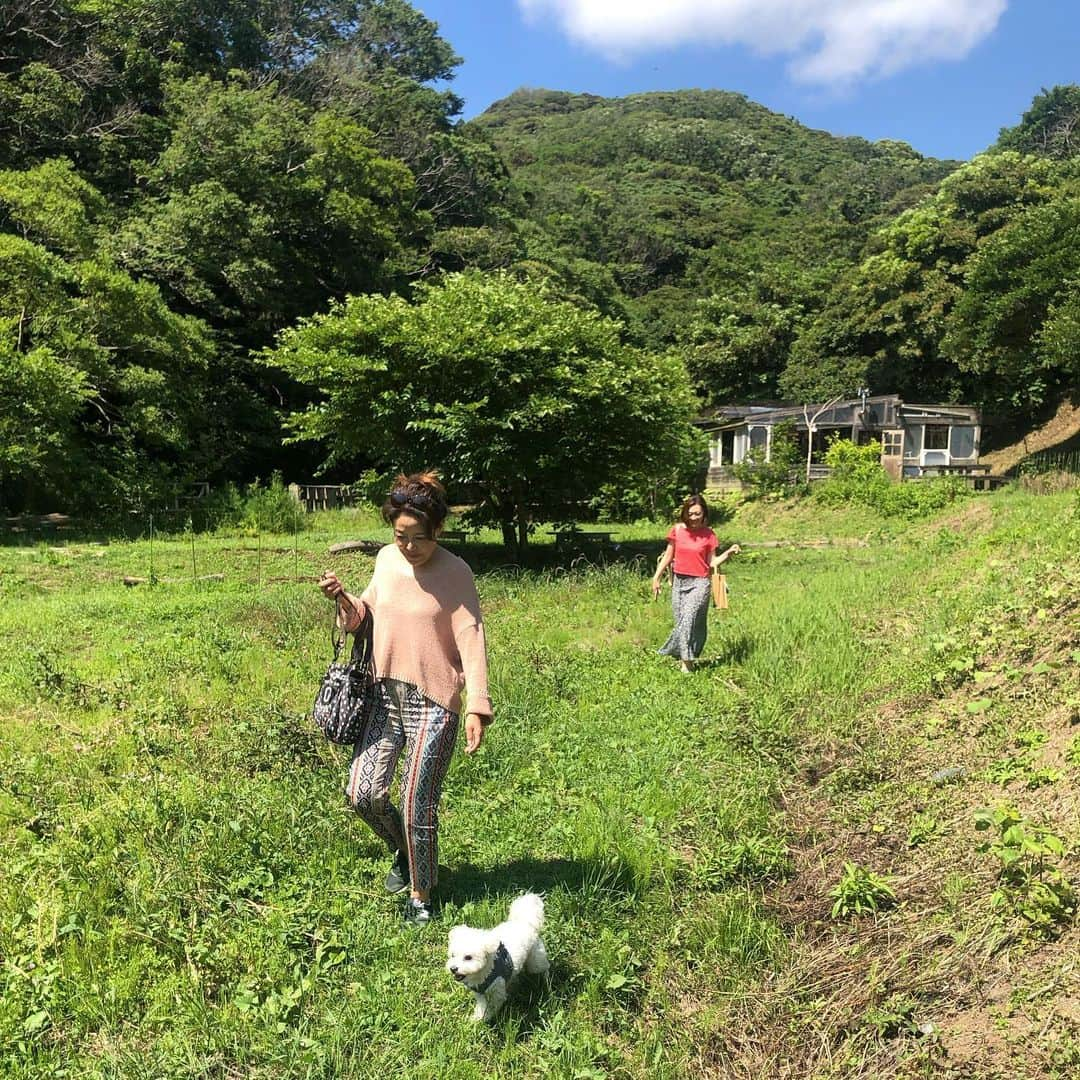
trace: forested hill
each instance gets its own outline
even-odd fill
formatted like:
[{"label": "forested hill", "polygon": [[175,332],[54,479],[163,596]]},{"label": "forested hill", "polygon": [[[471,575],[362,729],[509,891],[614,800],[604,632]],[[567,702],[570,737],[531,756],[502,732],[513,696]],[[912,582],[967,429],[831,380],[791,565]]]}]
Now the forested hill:
[{"label": "forested hill", "polygon": [[643,94],[615,100],[544,90],[522,90],[497,103],[470,125],[493,141],[511,174],[523,267],[621,318],[641,344],[677,350],[705,404],[773,398],[809,400],[853,393],[858,386],[909,397],[980,404],[995,431],[1022,428],[1077,390],[1080,374],[1080,226],[1080,86],[1068,85],[1041,91],[1026,114],[983,154],[964,164],[925,158],[904,143],[838,137],[807,128],[733,93],[697,90]]},{"label": "forested hill", "polygon": [[654,345],[670,341],[692,313],[695,298],[742,287],[767,267],[780,269],[793,296],[815,293],[842,268],[856,263],[873,229],[919,201],[959,163],[926,158],[904,143],[839,137],[811,129],[732,92],[692,90],[640,94],[617,99],[547,90],[520,90],[492,106],[472,123],[493,139],[519,190],[528,257],[554,269],[586,298],[629,319],[643,340]]}]

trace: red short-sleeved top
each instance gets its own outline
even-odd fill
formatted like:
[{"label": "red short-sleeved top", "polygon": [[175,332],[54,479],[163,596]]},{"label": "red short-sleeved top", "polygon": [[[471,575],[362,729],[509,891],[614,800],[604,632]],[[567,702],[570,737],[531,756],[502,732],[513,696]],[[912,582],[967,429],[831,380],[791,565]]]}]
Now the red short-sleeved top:
[{"label": "red short-sleeved top", "polygon": [[717,537],[709,527],[691,528],[679,524],[672,527],[667,536],[667,542],[674,545],[674,554],[673,569],[676,574],[700,577],[707,577],[710,573],[711,558],[718,545]]}]

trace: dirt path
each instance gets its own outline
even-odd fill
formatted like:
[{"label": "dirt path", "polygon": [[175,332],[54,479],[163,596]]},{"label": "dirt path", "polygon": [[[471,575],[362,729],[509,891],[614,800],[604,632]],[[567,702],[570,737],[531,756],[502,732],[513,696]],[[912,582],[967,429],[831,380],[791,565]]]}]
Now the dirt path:
[{"label": "dirt path", "polygon": [[1080,404],[1070,398],[1062,402],[1054,416],[1042,426],[1012,445],[985,455],[981,459],[982,463],[991,465],[991,475],[1003,475],[1031,454],[1055,447],[1080,432]]}]

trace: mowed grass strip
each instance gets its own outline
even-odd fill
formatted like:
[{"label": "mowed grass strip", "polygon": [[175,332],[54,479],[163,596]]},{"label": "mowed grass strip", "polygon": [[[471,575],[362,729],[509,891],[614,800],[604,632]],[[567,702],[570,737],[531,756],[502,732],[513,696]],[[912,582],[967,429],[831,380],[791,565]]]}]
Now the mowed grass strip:
[{"label": "mowed grass strip", "polygon": [[[502,570],[481,575],[498,718],[480,755],[455,759],[443,798],[441,920],[421,934],[406,930],[381,890],[386,854],[343,805],[344,754],[321,741],[305,716],[329,651],[329,610],[310,582],[269,579],[318,573],[332,519],[310,535],[196,545],[196,571],[224,573],[224,581],[179,580],[125,590],[117,577],[148,560],[147,544],[0,551],[0,859],[0,1065],[5,1076],[523,1076],[681,1076],[727,1000],[785,962],[788,944],[762,903],[763,890],[788,871],[785,826],[778,799],[807,739],[849,740],[869,702],[906,666],[895,638],[867,632],[880,614],[911,611],[910,649],[923,648],[916,629],[929,609],[911,587],[959,556],[925,543],[887,543],[853,551],[768,552],[732,565],[732,609],[713,614],[706,666],[689,678],[654,654],[670,627],[668,604],[647,602],[649,563],[537,573]],[[456,922],[497,923],[513,895],[529,887],[547,894],[551,988],[522,983],[495,1027],[478,1030],[468,1022],[469,1001],[443,970],[446,928]],[[155,575],[195,576],[187,539],[157,539]],[[371,560],[355,555],[338,562],[351,582],[363,583]]]}]

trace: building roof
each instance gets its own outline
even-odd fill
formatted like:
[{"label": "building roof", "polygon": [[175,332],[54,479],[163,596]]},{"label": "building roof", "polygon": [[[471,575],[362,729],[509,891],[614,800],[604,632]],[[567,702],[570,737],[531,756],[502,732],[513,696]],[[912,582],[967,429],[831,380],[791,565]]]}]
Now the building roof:
[{"label": "building roof", "polygon": [[761,405],[721,406],[713,409],[711,415],[698,417],[694,423],[708,431],[717,431],[755,425],[771,426],[786,421],[793,421],[797,427],[807,428],[807,417],[818,427],[844,427],[858,425],[867,428],[891,427],[904,420],[938,419],[946,422],[960,420],[975,424],[981,423],[979,411],[976,407],[950,404],[907,404],[897,394],[868,396],[826,403],[809,403],[805,405]]}]

